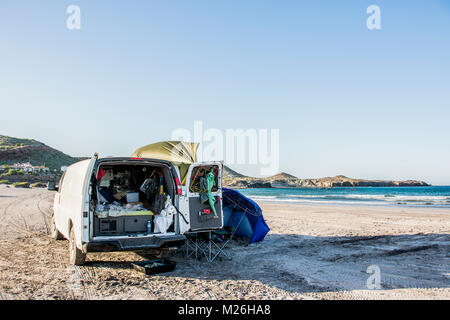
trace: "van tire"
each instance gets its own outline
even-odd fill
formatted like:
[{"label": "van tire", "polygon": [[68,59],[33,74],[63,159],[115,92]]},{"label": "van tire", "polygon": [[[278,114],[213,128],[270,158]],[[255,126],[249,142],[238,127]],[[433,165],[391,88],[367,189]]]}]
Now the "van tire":
[{"label": "van tire", "polygon": [[71,265],[75,265],[79,266],[84,264],[85,262],[86,254],[81,251],[81,250],[77,248],[76,243],[75,233],[72,225],[70,232],[69,243],[69,261]]},{"label": "van tire", "polygon": [[56,227],[54,215],[52,215],[51,222],[50,233],[51,237],[55,240],[60,240],[64,239],[63,235],[58,231]]}]

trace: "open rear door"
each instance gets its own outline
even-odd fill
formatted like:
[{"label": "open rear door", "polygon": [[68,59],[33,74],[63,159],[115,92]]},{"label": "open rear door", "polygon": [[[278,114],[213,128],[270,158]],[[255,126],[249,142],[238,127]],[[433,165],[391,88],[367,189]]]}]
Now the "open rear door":
[{"label": "open rear door", "polygon": [[[223,166],[222,162],[206,162],[202,163],[195,163],[190,166],[187,175],[185,190],[185,197],[186,197],[190,223],[190,230],[193,231],[219,229],[223,227],[222,196],[222,174]],[[214,183],[211,184],[212,179],[211,172],[214,176]],[[209,185],[211,192],[206,192]]]}]

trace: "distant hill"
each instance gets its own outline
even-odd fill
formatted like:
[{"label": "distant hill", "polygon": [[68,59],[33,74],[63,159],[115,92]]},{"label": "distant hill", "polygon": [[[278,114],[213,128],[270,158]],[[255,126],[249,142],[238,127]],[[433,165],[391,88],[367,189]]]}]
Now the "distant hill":
[{"label": "distant hill", "polygon": [[226,179],[241,178],[245,176],[241,174],[224,165],[223,169],[223,173],[222,175],[224,179]]},{"label": "distant hill", "polygon": [[277,174],[268,178],[271,180],[288,179],[296,179],[298,178],[294,176],[286,173],[284,172],[280,172],[282,173]]},{"label": "distant hill", "polygon": [[374,187],[407,186],[430,186],[426,182],[415,180],[398,181],[386,180],[373,180],[355,179],[340,175],[333,177],[329,177],[309,179],[301,179],[289,174],[283,172],[266,178],[257,178],[241,175],[237,171],[235,177],[224,176],[223,184],[225,187],[238,188],[311,188],[322,188],[345,187]]},{"label": "distant hill", "polygon": [[44,165],[52,169],[60,169],[61,166],[72,164],[83,159],[83,158],[72,157],[60,151],[50,147],[41,142],[31,139],[18,138],[0,135],[0,164],[6,164],[10,165],[19,162],[29,162],[33,165]]}]

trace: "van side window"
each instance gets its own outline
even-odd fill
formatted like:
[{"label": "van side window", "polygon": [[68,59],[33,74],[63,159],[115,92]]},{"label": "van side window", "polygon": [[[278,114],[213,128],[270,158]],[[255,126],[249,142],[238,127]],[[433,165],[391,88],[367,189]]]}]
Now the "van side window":
[{"label": "van side window", "polygon": [[195,193],[206,192],[207,186],[207,175],[211,172],[214,176],[214,185],[211,191],[215,193],[218,189],[218,173],[219,167],[216,165],[203,166],[195,167],[192,172],[192,176],[189,188],[190,192]]}]

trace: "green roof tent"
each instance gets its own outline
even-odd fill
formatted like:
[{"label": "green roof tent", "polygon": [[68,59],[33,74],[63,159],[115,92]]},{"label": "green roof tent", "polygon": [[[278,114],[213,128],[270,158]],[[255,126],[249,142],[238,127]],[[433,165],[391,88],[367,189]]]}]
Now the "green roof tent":
[{"label": "green roof tent", "polygon": [[144,146],[137,149],[132,153],[131,157],[144,158],[151,158],[164,160],[172,162],[173,165],[179,169],[182,186],[186,184],[186,176],[190,165],[197,161],[196,153],[199,145],[199,143],[195,143],[178,141],[163,141]]}]

